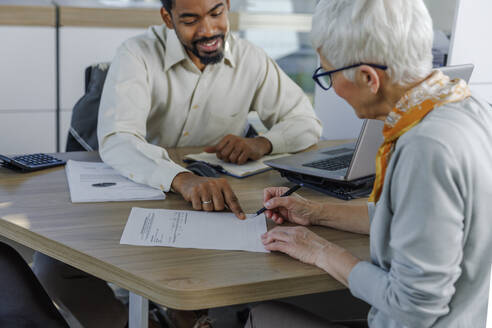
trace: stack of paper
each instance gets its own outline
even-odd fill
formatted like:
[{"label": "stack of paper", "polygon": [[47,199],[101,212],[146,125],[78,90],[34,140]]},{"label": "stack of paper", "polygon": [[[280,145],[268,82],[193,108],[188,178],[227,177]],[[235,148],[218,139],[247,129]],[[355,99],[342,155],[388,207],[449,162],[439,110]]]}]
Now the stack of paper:
[{"label": "stack of paper", "polygon": [[261,241],[261,235],[267,231],[266,221],[264,216],[253,217],[253,214],[247,216],[247,220],[239,220],[231,213],[202,212],[154,209],[133,208],[131,212],[120,241],[121,244],[148,246],[165,246],[181,248],[215,249],[222,250],[242,250],[254,252],[267,252]]},{"label": "stack of paper", "polygon": [[209,153],[204,152],[196,154],[190,154],[185,156],[185,159],[205,162],[216,168],[223,173],[236,177],[246,177],[255,174],[263,172],[271,168],[262,162],[282,157],[289,155],[288,153],[282,154],[264,156],[260,160],[254,161],[249,161],[242,165],[234,164],[225,162],[220,159],[218,159],[215,153]]},{"label": "stack of paper", "polygon": [[165,195],[163,191],[144,185],[136,183],[119,174],[109,166],[103,163],[97,162],[81,162],[69,160],[65,166],[70,192],[71,199],[72,203],[87,202],[128,201],[135,200],[160,200],[165,199]]}]

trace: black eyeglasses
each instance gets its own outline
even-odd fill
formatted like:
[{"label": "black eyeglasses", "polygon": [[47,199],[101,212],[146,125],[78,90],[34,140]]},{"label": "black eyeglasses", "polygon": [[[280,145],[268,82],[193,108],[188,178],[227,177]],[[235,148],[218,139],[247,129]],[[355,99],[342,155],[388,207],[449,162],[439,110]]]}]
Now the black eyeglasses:
[{"label": "black eyeglasses", "polygon": [[373,64],[363,63],[358,63],[360,64],[355,64],[341,68],[329,71],[324,71],[322,67],[319,67],[314,73],[312,77],[317,84],[324,90],[329,90],[332,86],[332,79],[331,74],[344,70],[353,68],[365,65],[384,70],[386,70],[388,67],[384,65]]}]

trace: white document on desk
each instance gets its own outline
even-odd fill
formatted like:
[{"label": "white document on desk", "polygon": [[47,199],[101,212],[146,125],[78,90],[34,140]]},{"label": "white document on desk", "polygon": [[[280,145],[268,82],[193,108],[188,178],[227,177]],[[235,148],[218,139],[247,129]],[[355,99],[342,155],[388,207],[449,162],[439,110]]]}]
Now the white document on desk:
[{"label": "white document on desk", "polygon": [[155,209],[133,208],[131,212],[120,241],[121,244],[145,246],[164,246],[182,248],[213,249],[224,250],[241,250],[255,252],[268,252],[264,247],[261,241],[261,235],[267,231],[266,221],[264,216],[253,217],[253,214],[247,216],[247,220],[239,220],[231,213],[186,211]]},{"label": "white document on desk", "polygon": [[[165,195],[163,191],[144,185],[136,183],[121,175],[115,170],[106,164],[101,162],[82,162],[69,160],[65,166],[70,192],[71,200],[73,203],[92,202],[124,201],[141,200],[160,200],[165,199]],[[112,185],[105,187],[95,187],[94,184],[103,184],[109,183]]]}]

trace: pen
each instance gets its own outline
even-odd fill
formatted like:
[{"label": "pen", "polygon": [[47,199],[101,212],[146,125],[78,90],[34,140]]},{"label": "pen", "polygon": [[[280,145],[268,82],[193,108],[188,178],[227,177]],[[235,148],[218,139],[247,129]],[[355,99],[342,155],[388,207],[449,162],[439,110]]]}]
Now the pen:
[{"label": "pen", "polygon": [[105,182],[101,183],[95,183],[91,185],[94,187],[108,187],[116,185],[116,183],[114,182]]},{"label": "pen", "polygon": [[[289,196],[293,193],[299,189],[304,185],[300,184],[299,185],[295,185],[295,186],[291,188],[282,195],[279,197],[285,197]],[[267,210],[264,206],[263,208],[256,212],[256,216],[260,215],[261,214]]]}]

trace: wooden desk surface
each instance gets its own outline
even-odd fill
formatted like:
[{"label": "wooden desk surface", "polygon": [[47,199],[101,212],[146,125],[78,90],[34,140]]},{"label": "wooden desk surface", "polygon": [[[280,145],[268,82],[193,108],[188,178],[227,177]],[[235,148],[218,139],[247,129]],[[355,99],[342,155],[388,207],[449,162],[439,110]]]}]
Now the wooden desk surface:
[{"label": "wooden desk surface", "polygon": [[[273,299],[345,288],[323,271],[313,266],[304,264],[279,253],[264,254],[235,251],[223,251],[120,245],[119,241],[132,206],[155,208],[193,210],[179,195],[169,193],[165,201],[152,201],[74,204],[70,202],[68,186],[64,169],[56,168],[24,174],[0,168],[0,234],[25,245],[166,306],[183,310],[207,308]],[[291,185],[274,170],[242,180],[228,178],[246,213],[253,213],[262,206],[262,189],[267,186]],[[363,259],[369,259],[368,237],[314,226],[312,230],[346,248]],[[99,161],[97,153],[79,153],[59,153],[60,158]],[[335,202],[342,202],[311,190],[301,189],[300,194],[311,199]],[[172,157],[177,163],[187,153],[200,152],[199,148],[169,150]]]}]

